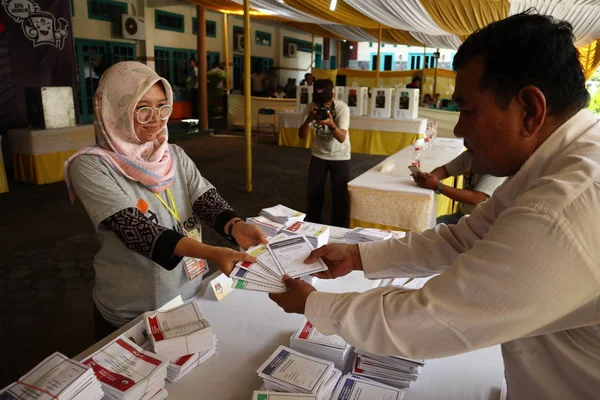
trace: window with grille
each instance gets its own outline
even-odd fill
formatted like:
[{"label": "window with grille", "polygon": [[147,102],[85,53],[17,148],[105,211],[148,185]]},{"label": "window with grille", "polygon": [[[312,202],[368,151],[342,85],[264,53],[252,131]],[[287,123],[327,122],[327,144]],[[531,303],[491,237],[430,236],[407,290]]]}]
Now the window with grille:
[{"label": "window with grille", "polygon": [[[217,36],[217,31],[216,22],[211,20],[206,20],[206,36],[209,37],[216,38]],[[196,17],[192,17],[192,33],[197,36],[197,19]]]},{"label": "window with grille", "polygon": [[122,14],[128,14],[128,4],[124,2],[112,0],[88,0],[88,18],[93,19],[109,21],[114,21],[116,17]]},{"label": "window with grille", "polygon": [[155,28],[157,29],[168,30],[178,32],[184,32],[184,16],[180,14],[173,13],[160,10],[155,10]]},{"label": "window with grille", "polygon": [[266,46],[271,46],[271,33],[259,31],[256,31],[255,36],[255,42],[257,45]]}]

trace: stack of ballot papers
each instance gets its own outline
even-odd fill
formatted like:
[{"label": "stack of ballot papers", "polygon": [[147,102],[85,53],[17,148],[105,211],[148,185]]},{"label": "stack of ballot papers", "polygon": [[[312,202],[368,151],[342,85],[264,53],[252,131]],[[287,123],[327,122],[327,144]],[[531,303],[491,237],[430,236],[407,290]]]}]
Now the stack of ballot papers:
[{"label": "stack of ballot papers", "polygon": [[44,360],[16,382],[11,384],[0,392],[0,400],[28,399],[93,400],[103,399],[104,395],[101,384],[96,377],[93,370],[84,364],[72,360],[60,353],[56,352]]},{"label": "stack of ballot papers", "polygon": [[347,343],[344,339],[337,335],[333,335],[327,336],[320,333],[309,321],[305,319],[300,327],[290,338],[290,346],[292,349],[307,355],[333,362],[335,367],[340,370],[345,370],[349,358],[352,353],[352,346]]},{"label": "stack of ballot papers", "polygon": [[85,360],[83,364],[90,366],[99,380],[108,399],[137,400],[156,400],[165,398],[168,394],[164,388],[168,362],[160,356],[144,350],[133,342],[121,335]]},{"label": "stack of ballot papers", "polygon": [[215,337],[213,349],[180,357],[170,362],[167,369],[167,380],[170,382],[176,382],[184,376],[191,372],[195,367],[204,362],[214,355],[215,355],[217,350],[216,337]]},{"label": "stack of ballot papers", "polygon": [[169,360],[174,360],[182,356],[212,350],[214,346],[215,339],[213,335],[212,328],[208,321],[204,317],[197,302],[193,298],[184,302],[180,305],[165,311],[155,311],[146,313],[144,317],[147,331],[150,333],[150,340],[155,353]]},{"label": "stack of ballot papers", "polygon": [[410,384],[418,379],[421,367],[425,364],[424,360],[416,360],[394,356],[380,356],[357,349],[352,371],[353,375],[373,380],[397,388],[408,388]]},{"label": "stack of ballot papers", "polygon": [[274,222],[276,222],[287,226],[294,223],[298,221],[304,221],[306,214],[300,212],[279,204],[279,205],[273,207],[262,209],[259,215],[263,216]]},{"label": "stack of ballot papers", "polygon": [[246,223],[256,225],[260,227],[267,237],[271,237],[277,235],[281,230],[285,228],[285,225],[280,223],[275,222],[263,216],[258,216],[256,217],[250,217],[246,219]]},{"label": "stack of ballot papers", "polygon": [[340,379],[334,393],[330,400],[402,400],[405,394],[403,390],[390,386],[368,379],[348,374]]},{"label": "stack of ballot papers", "polygon": [[233,279],[233,288],[274,293],[286,292],[286,288],[282,281],[282,277],[286,274],[294,278],[300,277],[327,270],[327,266],[319,259],[309,265],[304,263],[314,248],[305,236],[293,236],[279,235],[270,239],[268,244],[263,244],[248,249],[247,253],[256,258],[256,262],[238,262],[230,275]]},{"label": "stack of ballot papers", "polygon": [[335,368],[332,362],[309,356],[283,346],[280,346],[265,362],[258,370],[258,374],[263,380],[264,384],[260,390],[288,393],[310,394],[316,396],[317,400],[329,400],[342,373]]},{"label": "stack of ballot papers", "polygon": [[282,232],[287,234],[291,236],[296,235],[303,235],[307,237],[311,244],[315,249],[327,244],[329,240],[330,230],[328,226],[321,225],[302,221],[298,221],[284,228]]},{"label": "stack of ballot papers", "polygon": [[355,228],[345,234],[345,240],[347,244],[356,244],[366,242],[384,240],[389,240],[392,236],[392,232],[387,230],[383,230],[370,228],[360,228]]},{"label": "stack of ballot papers", "polygon": [[254,391],[253,395],[252,400],[316,400],[318,399],[316,395],[307,394],[289,393],[278,392],[270,391],[262,391]]}]

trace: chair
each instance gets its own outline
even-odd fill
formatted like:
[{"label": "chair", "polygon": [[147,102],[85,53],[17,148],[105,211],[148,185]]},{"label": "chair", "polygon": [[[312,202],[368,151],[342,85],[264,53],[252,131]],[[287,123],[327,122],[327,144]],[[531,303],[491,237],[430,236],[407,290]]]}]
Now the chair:
[{"label": "chair", "polygon": [[[257,123],[257,129],[256,140],[258,141],[260,137],[261,133],[261,127],[265,127],[270,128],[271,132],[271,136],[273,139],[277,139],[277,133],[275,128],[275,124],[276,112],[273,108],[262,108],[258,110]],[[270,116],[271,123],[261,123],[261,116],[263,116],[263,120],[266,116]],[[268,134],[268,131],[264,131],[265,134]]]}]

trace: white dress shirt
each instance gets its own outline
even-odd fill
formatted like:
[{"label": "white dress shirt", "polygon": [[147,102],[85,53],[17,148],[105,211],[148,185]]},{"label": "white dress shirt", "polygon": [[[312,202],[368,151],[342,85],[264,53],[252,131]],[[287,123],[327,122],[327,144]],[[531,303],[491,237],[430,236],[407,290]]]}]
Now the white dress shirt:
[{"label": "white dress shirt", "polygon": [[428,359],[449,356],[502,343],[509,399],[598,399],[600,395],[600,122],[589,110],[581,110],[561,126],[540,146],[515,175],[498,188],[493,196],[456,225],[441,225],[420,234],[410,232],[404,239],[360,244],[359,250],[367,278],[418,277],[444,272],[429,281],[421,290],[406,290],[393,287],[379,288],[363,293],[336,294],[311,292],[306,305],[306,316],[321,333],[342,335],[352,345],[375,353]]}]

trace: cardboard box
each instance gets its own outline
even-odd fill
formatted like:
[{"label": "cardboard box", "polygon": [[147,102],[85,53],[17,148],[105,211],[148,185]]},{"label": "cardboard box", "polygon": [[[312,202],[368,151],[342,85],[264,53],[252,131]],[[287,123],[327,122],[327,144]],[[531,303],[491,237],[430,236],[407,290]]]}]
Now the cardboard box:
[{"label": "cardboard box", "polygon": [[392,114],[392,109],[394,101],[394,88],[372,88],[372,99],[371,116],[381,118],[391,118]]},{"label": "cardboard box", "polygon": [[303,85],[297,87],[296,100],[296,111],[300,112],[304,112],[307,104],[313,103],[313,90],[314,90],[313,86]]},{"label": "cardboard box", "polygon": [[409,88],[397,88],[395,92],[394,101],[394,109],[392,117],[395,119],[414,119],[418,118],[419,96],[419,89]]},{"label": "cardboard box", "polygon": [[349,108],[351,116],[359,116],[368,115],[368,87],[345,87],[345,101]]}]

